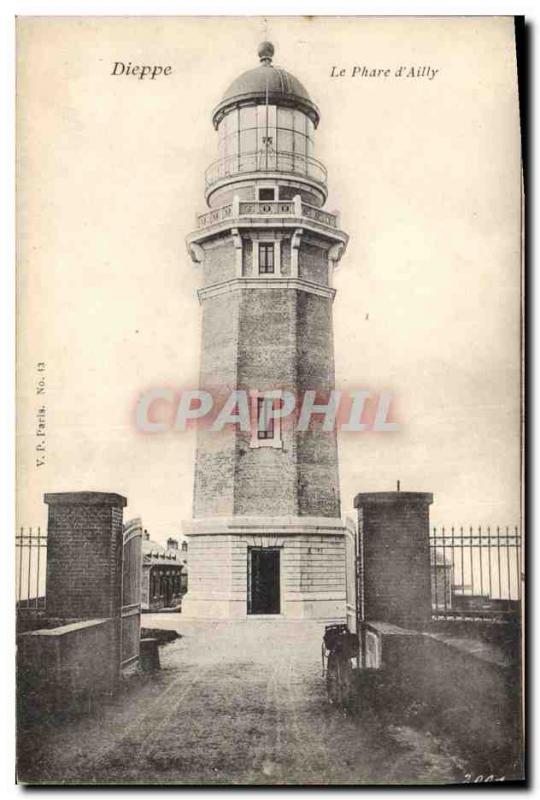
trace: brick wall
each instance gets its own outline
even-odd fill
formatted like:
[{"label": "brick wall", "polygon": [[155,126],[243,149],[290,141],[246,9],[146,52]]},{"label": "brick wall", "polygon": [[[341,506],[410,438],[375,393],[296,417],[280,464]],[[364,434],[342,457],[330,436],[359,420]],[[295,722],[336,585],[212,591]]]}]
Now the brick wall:
[{"label": "brick wall", "polygon": [[91,492],[45,494],[45,502],[49,505],[48,520],[47,576],[46,600],[47,615],[53,617],[86,619],[119,616],[121,601],[121,579],[123,532],[123,508],[127,502],[121,495]]},{"label": "brick wall", "polygon": [[[221,398],[233,388],[263,390],[276,388],[328,390],[334,386],[334,373],[331,300],[293,289],[246,289],[207,299],[203,303],[203,313],[200,386],[211,391],[218,387],[223,391]],[[295,514],[334,517],[340,514],[336,434],[314,430],[299,434],[289,425],[282,425],[283,448],[250,448],[251,433],[228,429],[218,435],[206,429],[199,429],[197,439],[194,516]]]},{"label": "brick wall", "polygon": [[285,289],[246,289],[241,294],[238,334],[238,385],[262,389],[283,386],[294,386],[296,373],[296,358],[295,345],[296,335],[297,291]]},{"label": "brick wall", "polygon": [[[340,506],[337,443],[335,431],[323,432],[320,428],[322,421],[314,420],[308,431],[297,433],[298,503],[300,514],[326,516],[340,516]],[[334,370],[332,316],[332,300],[299,291],[297,310],[297,344],[296,348],[297,372],[297,385],[299,394],[310,389],[327,394],[334,386]]]},{"label": "brick wall", "polygon": [[243,237],[242,242],[243,246],[242,251],[242,272],[243,276],[250,277],[253,275],[253,242],[251,238],[247,237]]},{"label": "brick wall", "polygon": [[[203,312],[199,388],[212,392],[219,403],[223,403],[229,391],[237,388],[237,353],[240,293],[236,292],[204,299],[202,308]],[[202,426],[197,429],[197,445],[194,484],[194,517],[229,515],[233,513],[234,493],[234,477],[236,444],[235,431],[229,427],[217,434]]]},{"label": "brick wall", "polygon": [[288,276],[291,274],[291,237],[282,239],[281,246],[281,274]]},{"label": "brick wall", "polygon": [[299,277],[328,287],[328,266],[327,251],[316,245],[302,240],[299,250],[299,258],[298,263],[299,273]]},{"label": "brick wall", "polygon": [[378,620],[406,626],[422,626],[431,620],[431,592],[429,538],[429,505],[433,499],[431,494],[404,492],[382,492],[357,495],[354,503],[358,511],[358,532],[363,542],[365,614],[366,620]]},{"label": "brick wall", "polygon": [[212,243],[206,243],[204,246],[204,257],[202,265],[203,269],[203,285],[206,286],[235,278],[235,249],[232,237],[224,239],[220,239]]}]

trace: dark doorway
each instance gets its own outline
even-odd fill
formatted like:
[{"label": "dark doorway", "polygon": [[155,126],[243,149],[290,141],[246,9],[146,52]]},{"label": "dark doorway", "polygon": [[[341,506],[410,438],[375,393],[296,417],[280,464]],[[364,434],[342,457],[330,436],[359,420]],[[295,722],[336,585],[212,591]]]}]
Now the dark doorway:
[{"label": "dark doorway", "polygon": [[248,547],[248,614],[280,614],[280,550],[276,548]]}]

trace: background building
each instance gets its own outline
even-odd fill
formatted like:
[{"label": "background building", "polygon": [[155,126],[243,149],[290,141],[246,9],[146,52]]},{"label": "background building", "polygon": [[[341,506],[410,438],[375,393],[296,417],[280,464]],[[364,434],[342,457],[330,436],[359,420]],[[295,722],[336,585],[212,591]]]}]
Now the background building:
[{"label": "background building", "polygon": [[141,607],[143,611],[154,611],[165,608],[174,608],[181,605],[183,595],[187,589],[187,541],[182,541],[179,547],[178,539],[168,538],[166,547],[150,539],[149,533],[146,529],[143,535],[142,552]]}]

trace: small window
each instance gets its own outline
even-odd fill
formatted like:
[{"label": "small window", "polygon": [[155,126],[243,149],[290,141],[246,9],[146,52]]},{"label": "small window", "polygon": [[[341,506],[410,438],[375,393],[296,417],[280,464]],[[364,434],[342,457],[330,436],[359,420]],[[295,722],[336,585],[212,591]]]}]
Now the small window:
[{"label": "small window", "polygon": [[257,439],[274,439],[274,419],[271,413],[273,408],[273,399],[262,397],[257,399]]},{"label": "small window", "polygon": [[259,201],[273,201],[275,198],[275,188],[259,188]]},{"label": "small window", "polygon": [[259,243],[259,274],[270,274],[274,273],[274,243]]}]

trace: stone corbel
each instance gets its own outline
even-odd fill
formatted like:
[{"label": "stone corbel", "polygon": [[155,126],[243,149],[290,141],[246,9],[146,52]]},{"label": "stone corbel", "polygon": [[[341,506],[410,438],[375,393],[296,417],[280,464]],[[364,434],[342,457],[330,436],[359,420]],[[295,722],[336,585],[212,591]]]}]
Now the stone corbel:
[{"label": "stone corbel", "polygon": [[231,232],[235,249],[235,274],[237,278],[242,276],[242,239],[237,228],[232,228]]},{"label": "stone corbel", "polygon": [[292,236],[291,243],[291,278],[298,278],[299,273],[298,268],[299,251],[303,230],[302,228],[297,228],[294,232]]},{"label": "stone corbel", "polygon": [[328,285],[332,287],[332,274],[334,270],[338,268],[338,265],[344,250],[345,246],[343,242],[338,242],[331,247],[328,252]]},{"label": "stone corbel", "polygon": [[188,247],[188,251],[193,262],[198,263],[202,263],[204,259],[204,251],[201,245],[197,243],[193,242],[189,242],[187,246]]}]

